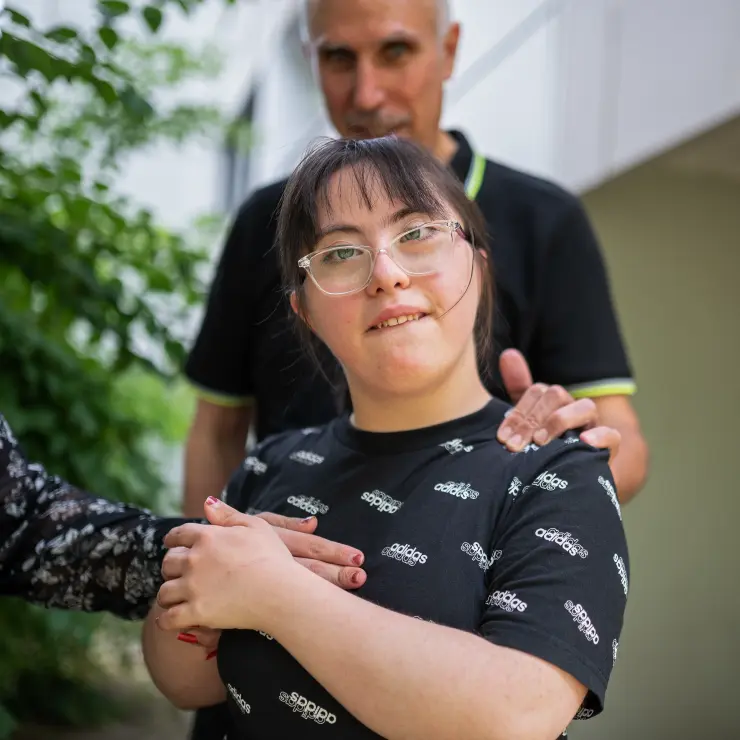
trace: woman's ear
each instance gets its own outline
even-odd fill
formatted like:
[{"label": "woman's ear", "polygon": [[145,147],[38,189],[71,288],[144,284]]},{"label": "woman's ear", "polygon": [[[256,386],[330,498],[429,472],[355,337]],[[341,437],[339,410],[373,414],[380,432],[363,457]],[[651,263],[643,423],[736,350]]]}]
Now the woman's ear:
[{"label": "woman's ear", "polygon": [[301,320],[307,325],[309,329],[313,331],[309,318],[306,312],[303,308],[299,303],[297,297],[296,293],[293,289],[290,294],[290,304],[293,311],[298,317]]}]

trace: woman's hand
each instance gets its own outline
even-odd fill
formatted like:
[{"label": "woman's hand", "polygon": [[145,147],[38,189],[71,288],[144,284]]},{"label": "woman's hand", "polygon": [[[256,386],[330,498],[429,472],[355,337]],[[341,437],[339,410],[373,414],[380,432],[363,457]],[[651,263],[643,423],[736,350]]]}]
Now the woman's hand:
[{"label": "woman's hand", "polygon": [[209,521],[218,525],[227,515],[231,526],[213,526],[197,524],[186,524],[170,531],[163,542],[170,549],[163,562],[162,571],[166,581],[160,589],[157,600],[165,612],[157,620],[162,629],[188,630],[194,625],[216,629],[260,629],[268,604],[289,573],[299,567],[273,527],[261,518],[239,513],[218,499],[209,499],[205,508]]}]

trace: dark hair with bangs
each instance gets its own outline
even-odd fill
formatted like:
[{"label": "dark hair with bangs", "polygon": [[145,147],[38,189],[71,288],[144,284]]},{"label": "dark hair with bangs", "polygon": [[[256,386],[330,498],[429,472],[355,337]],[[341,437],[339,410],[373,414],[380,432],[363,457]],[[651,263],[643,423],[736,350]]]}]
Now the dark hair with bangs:
[{"label": "dark hair with bangs", "polygon": [[[401,203],[414,212],[426,214],[435,219],[448,218],[450,206],[460,217],[463,229],[474,248],[482,277],[481,293],[475,323],[475,341],[480,372],[485,378],[490,372],[494,302],[494,281],[484,219],[477,205],[467,197],[463,186],[454,174],[431,154],[415,143],[393,136],[364,140],[330,139],[320,141],[310,149],[288,180],[281,203],[277,223],[277,240],[283,283],[288,290],[295,291],[299,309],[305,310],[304,284],[306,276],[297,263],[300,258],[315,249],[318,238],[318,216],[322,207],[331,212],[332,204],[328,193],[332,177],[341,170],[349,170],[354,175],[355,197],[360,197],[371,210],[379,194]],[[317,347],[318,340],[302,320],[298,319],[298,329],[302,342],[322,372],[327,375]],[[483,250],[487,256],[485,260],[477,250]]]}]

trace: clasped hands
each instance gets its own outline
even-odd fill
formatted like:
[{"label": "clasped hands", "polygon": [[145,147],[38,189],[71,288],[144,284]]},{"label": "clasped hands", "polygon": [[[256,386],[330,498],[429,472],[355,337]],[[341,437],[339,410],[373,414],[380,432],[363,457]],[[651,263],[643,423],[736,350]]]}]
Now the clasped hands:
[{"label": "clasped hands", "polygon": [[[309,575],[300,566],[344,589],[356,589],[364,584],[367,575],[361,568],[365,556],[354,548],[324,539],[314,534],[318,523],[315,517],[296,519],[268,513],[251,516],[238,512],[222,502],[209,498],[204,509],[211,525],[187,524],[172,530],[163,541],[169,550],[163,562],[162,573],[165,581],[156,600],[163,611],[156,621],[162,629],[180,631],[179,639],[201,646],[209,658],[214,656],[221,629],[231,628],[268,630],[269,615],[277,606],[275,599],[288,588],[290,578]],[[533,384],[526,360],[517,350],[507,350],[502,354],[500,365],[503,381],[515,405],[500,427],[497,439],[515,452],[532,443],[542,445],[571,429],[582,430],[580,438],[594,447],[609,449],[611,459],[618,453],[620,436],[617,430],[599,425],[595,404],[589,399],[574,400],[562,387]]]}]

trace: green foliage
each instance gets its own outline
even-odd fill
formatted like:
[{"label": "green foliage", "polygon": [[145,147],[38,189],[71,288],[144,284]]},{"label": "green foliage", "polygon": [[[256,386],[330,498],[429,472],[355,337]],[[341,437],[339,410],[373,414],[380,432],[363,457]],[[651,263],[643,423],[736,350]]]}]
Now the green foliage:
[{"label": "green foliage", "polygon": [[[40,30],[17,4],[0,15],[0,67],[10,71],[0,81],[4,86],[0,106],[0,405],[30,455],[64,478],[101,495],[159,509],[166,487],[154,449],[182,439],[191,409],[191,397],[176,380],[182,362],[190,312],[203,299],[204,240],[213,235],[195,225],[186,239],[159,227],[151,214],[115,192],[116,179],[127,155],[162,139],[181,143],[194,137],[221,135],[222,125],[217,111],[200,105],[159,105],[157,91],[174,89],[187,78],[216,74],[213,49],[194,55],[172,44],[133,41],[122,22],[136,16],[147,34],[159,32],[169,8],[190,12],[200,0],[162,0],[146,3],[98,0],[96,23],[85,29],[62,26]],[[98,676],[91,654],[91,639],[101,617],[43,610],[6,599],[0,602],[0,738],[7,737],[15,721],[31,718],[57,724],[77,724],[105,719],[95,686]]]}]

